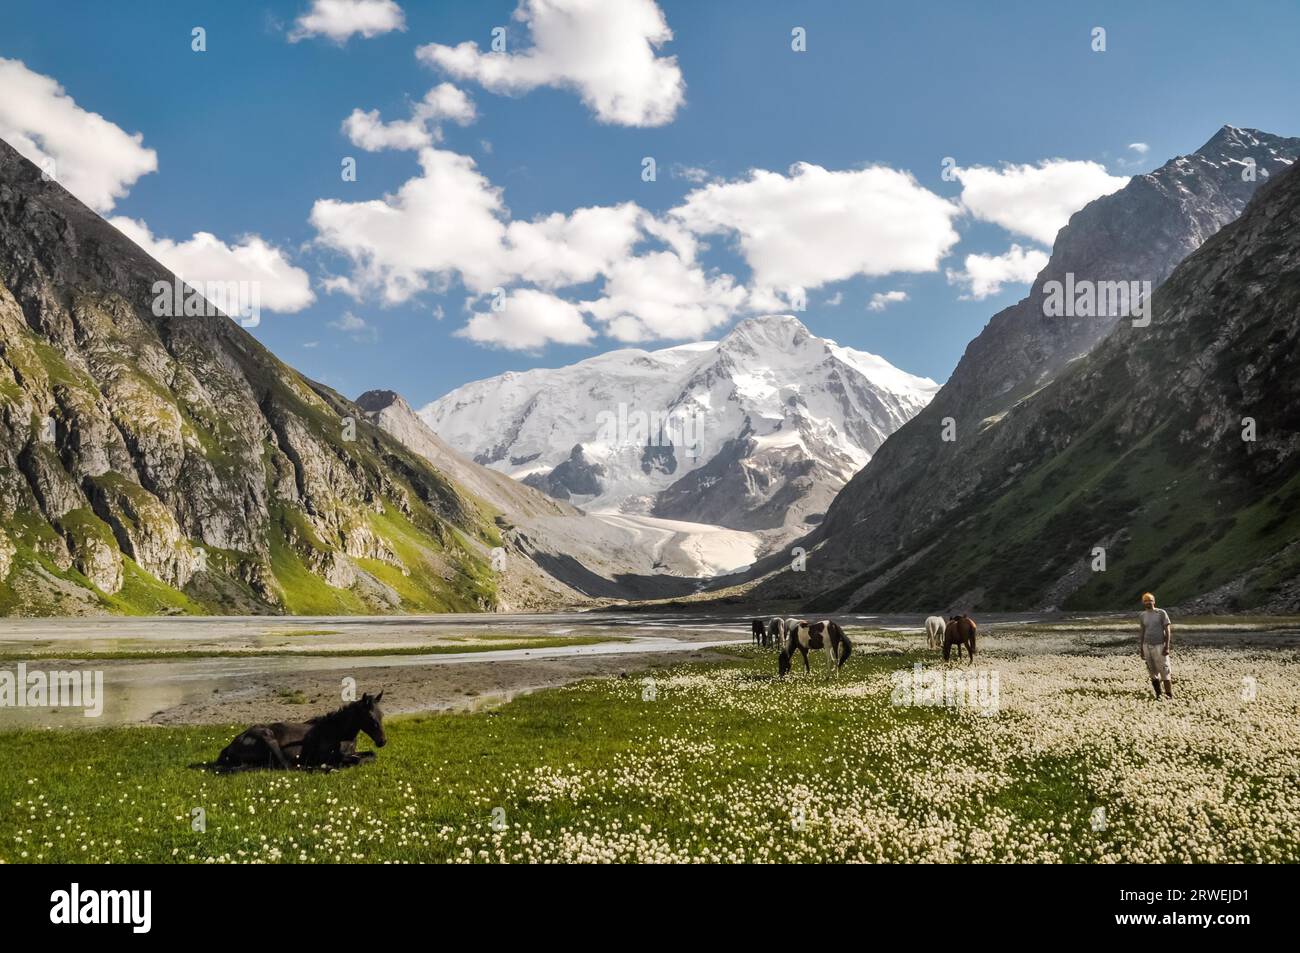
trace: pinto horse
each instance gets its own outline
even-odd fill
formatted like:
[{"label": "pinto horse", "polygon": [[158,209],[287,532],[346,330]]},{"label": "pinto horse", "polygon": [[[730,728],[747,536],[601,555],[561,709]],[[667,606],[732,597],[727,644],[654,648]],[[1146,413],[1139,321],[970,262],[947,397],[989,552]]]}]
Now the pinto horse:
[{"label": "pinto horse", "polygon": [[824,649],[830,670],[837,672],[848,659],[852,649],[852,644],[838,623],[828,620],[812,623],[796,620],[787,620],[787,642],[779,657],[778,664],[779,677],[784,677],[790,670],[794,652],[799,651],[802,655],[806,673],[810,672],[808,657],[808,649]]},{"label": "pinto horse", "polygon": [[951,647],[957,645],[957,661],[961,661],[961,647],[965,644],[969,657],[969,661],[973,664],[976,647],[976,640],[977,628],[975,621],[966,614],[952,616],[946,623],[943,646],[943,658],[945,662],[949,660]]},{"label": "pinto horse", "polygon": [[363,731],[379,748],[387,744],[382,725],[383,713],[379,705],[384,693],[380,691],[376,696],[367,695],[330,713],[302,723],[277,723],[252,726],[236,737],[218,756],[217,767],[229,770],[258,767],[279,769],[352,766],[375,757],[373,752],[356,753],[355,748],[356,736]]}]

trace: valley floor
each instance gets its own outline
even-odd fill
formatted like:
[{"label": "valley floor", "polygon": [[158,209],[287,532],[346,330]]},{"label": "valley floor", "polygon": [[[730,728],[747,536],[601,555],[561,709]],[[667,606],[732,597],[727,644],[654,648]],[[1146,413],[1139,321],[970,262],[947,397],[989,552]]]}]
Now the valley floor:
[{"label": "valley floor", "polygon": [[766,546],[761,534],[708,524],[666,519],[642,515],[597,512],[591,515],[598,520],[635,534],[644,550],[654,554],[655,562],[687,567],[687,574],[699,577],[706,584],[710,578],[746,568],[755,562]]},{"label": "valley floor", "polygon": [[[201,768],[233,736],[234,724],[0,732],[0,861],[741,861],[810,860],[1106,862],[1300,861],[1300,634],[1293,620],[1220,620],[1176,629],[1174,700],[1153,700],[1127,618],[989,624],[973,667],[942,667],[912,624],[894,631],[880,618],[849,629],[856,652],[837,677],[815,656],[811,672],[776,681],[773,650],[746,646],[707,649],[708,657],[624,655],[666,667],[628,677],[587,678],[480,710],[389,718],[389,743],[371,764],[343,772],[216,775]],[[635,619],[702,645],[717,641],[719,626],[743,637],[735,621]],[[205,830],[193,830],[194,809],[201,809]],[[629,634],[623,617],[603,622]]]}]

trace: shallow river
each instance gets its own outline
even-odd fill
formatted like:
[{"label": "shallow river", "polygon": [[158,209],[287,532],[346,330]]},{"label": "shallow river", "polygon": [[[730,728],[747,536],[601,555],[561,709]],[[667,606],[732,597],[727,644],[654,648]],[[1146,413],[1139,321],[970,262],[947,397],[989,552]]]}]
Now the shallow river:
[{"label": "shallow river", "polygon": [[[0,619],[0,680],[24,661],[28,671],[102,673],[102,714],[88,719],[81,708],[29,707],[0,703],[0,728],[27,726],[93,726],[147,722],[234,721],[255,717],[303,717],[315,711],[300,694],[306,692],[312,703],[337,702],[337,686],[346,677],[367,689],[376,684],[390,686],[391,712],[480,707],[528,691],[590,675],[623,673],[717,647],[749,643],[749,618],[713,615],[620,613],[557,613],[553,614],[350,617],[216,617],[55,619]],[[1109,647],[1123,641],[1122,633],[1080,632],[1043,640],[1046,651]],[[921,630],[916,616],[840,616],[842,624],[894,630],[903,638],[915,638]],[[120,653],[275,653],[224,657],[57,660],[61,654]],[[981,630],[994,637],[1001,626],[1045,621],[1042,615],[981,616]],[[1184,633],[1188,643],[1235,639],[1229,632]],[[598,644],[546,645],[565,638],[609,638]],[[1296,633],[1251,633],[1294,644]],[[437,652],[409,654],[420,648],[437,648]],[[344,655],[357,651],[398,654]]]}]

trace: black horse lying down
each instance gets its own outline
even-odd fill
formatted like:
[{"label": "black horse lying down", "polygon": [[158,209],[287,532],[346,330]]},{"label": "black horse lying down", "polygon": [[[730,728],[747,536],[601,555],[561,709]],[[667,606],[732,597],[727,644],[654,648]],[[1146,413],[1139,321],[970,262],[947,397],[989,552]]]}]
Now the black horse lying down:
[{"label": "black horse lying down", "polygon": [[355,765],[374,757],[374,752],[356,753],[355,748],[356,737],[361,731],[369,736],[378,748],[387,743],[382,724],[383,714],[379,704],[384,692],[374,696],[367,694],[329,714],[319,716],[303,723],[277,723],[252,726],[234,739],[220,754],[217,761],[218,767],[231,770],[256,767],[277,768],[343,767]]}]

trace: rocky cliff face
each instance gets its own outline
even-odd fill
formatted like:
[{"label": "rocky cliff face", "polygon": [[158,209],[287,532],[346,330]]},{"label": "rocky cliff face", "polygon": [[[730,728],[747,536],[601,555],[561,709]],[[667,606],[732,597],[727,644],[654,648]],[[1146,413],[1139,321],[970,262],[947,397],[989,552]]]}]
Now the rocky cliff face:
[{"label": "rocky cliff face", "polygon": [[25,614],[117,611],[345,612],[492,608],[496,595],[484,554],[497,535],[469,498],[417,456],[367,422],[351,403],[280,362],[224,315],[156,317],[155,283],[175,280],[168,272],[7,145],[0,142],[0,519],[0,611]]},{"label": "rocky cliff face", "polygon": [[[1196,153],[1175,159],[1078,211],[1058,235],[1051,259],[1024,300],[996,315],[968,348],[952,376],[927,407],[882,444],[871,462],[840,492],[810,543],[819,547],[805,574],[781,573],[760,587],[765,595],[804,599],[826,592],[819,606],[846,599],[862,585],[863,572],[884,562],[907,559],[921,540],[940,534],[967,506],[973,493],[992,479],[1010,488],[1020,478],[1018,471],[983,449],[1011,410],[1046,386],[1123,323],[1115,313],[1096,317],[1050,317],[1045,311],[1046,285],[1050,281],[1147,282],[1157,288],[1188,253],[1241,213],[1254,189],[1289,169],[1300,151],[1300,139],[1286,139],[1256,131],[1224,127]],[[1242,176],[1249,159],[1255,164],[1255,180]],[[943,440],[945,425],[955,434],[955,440]]]}]

